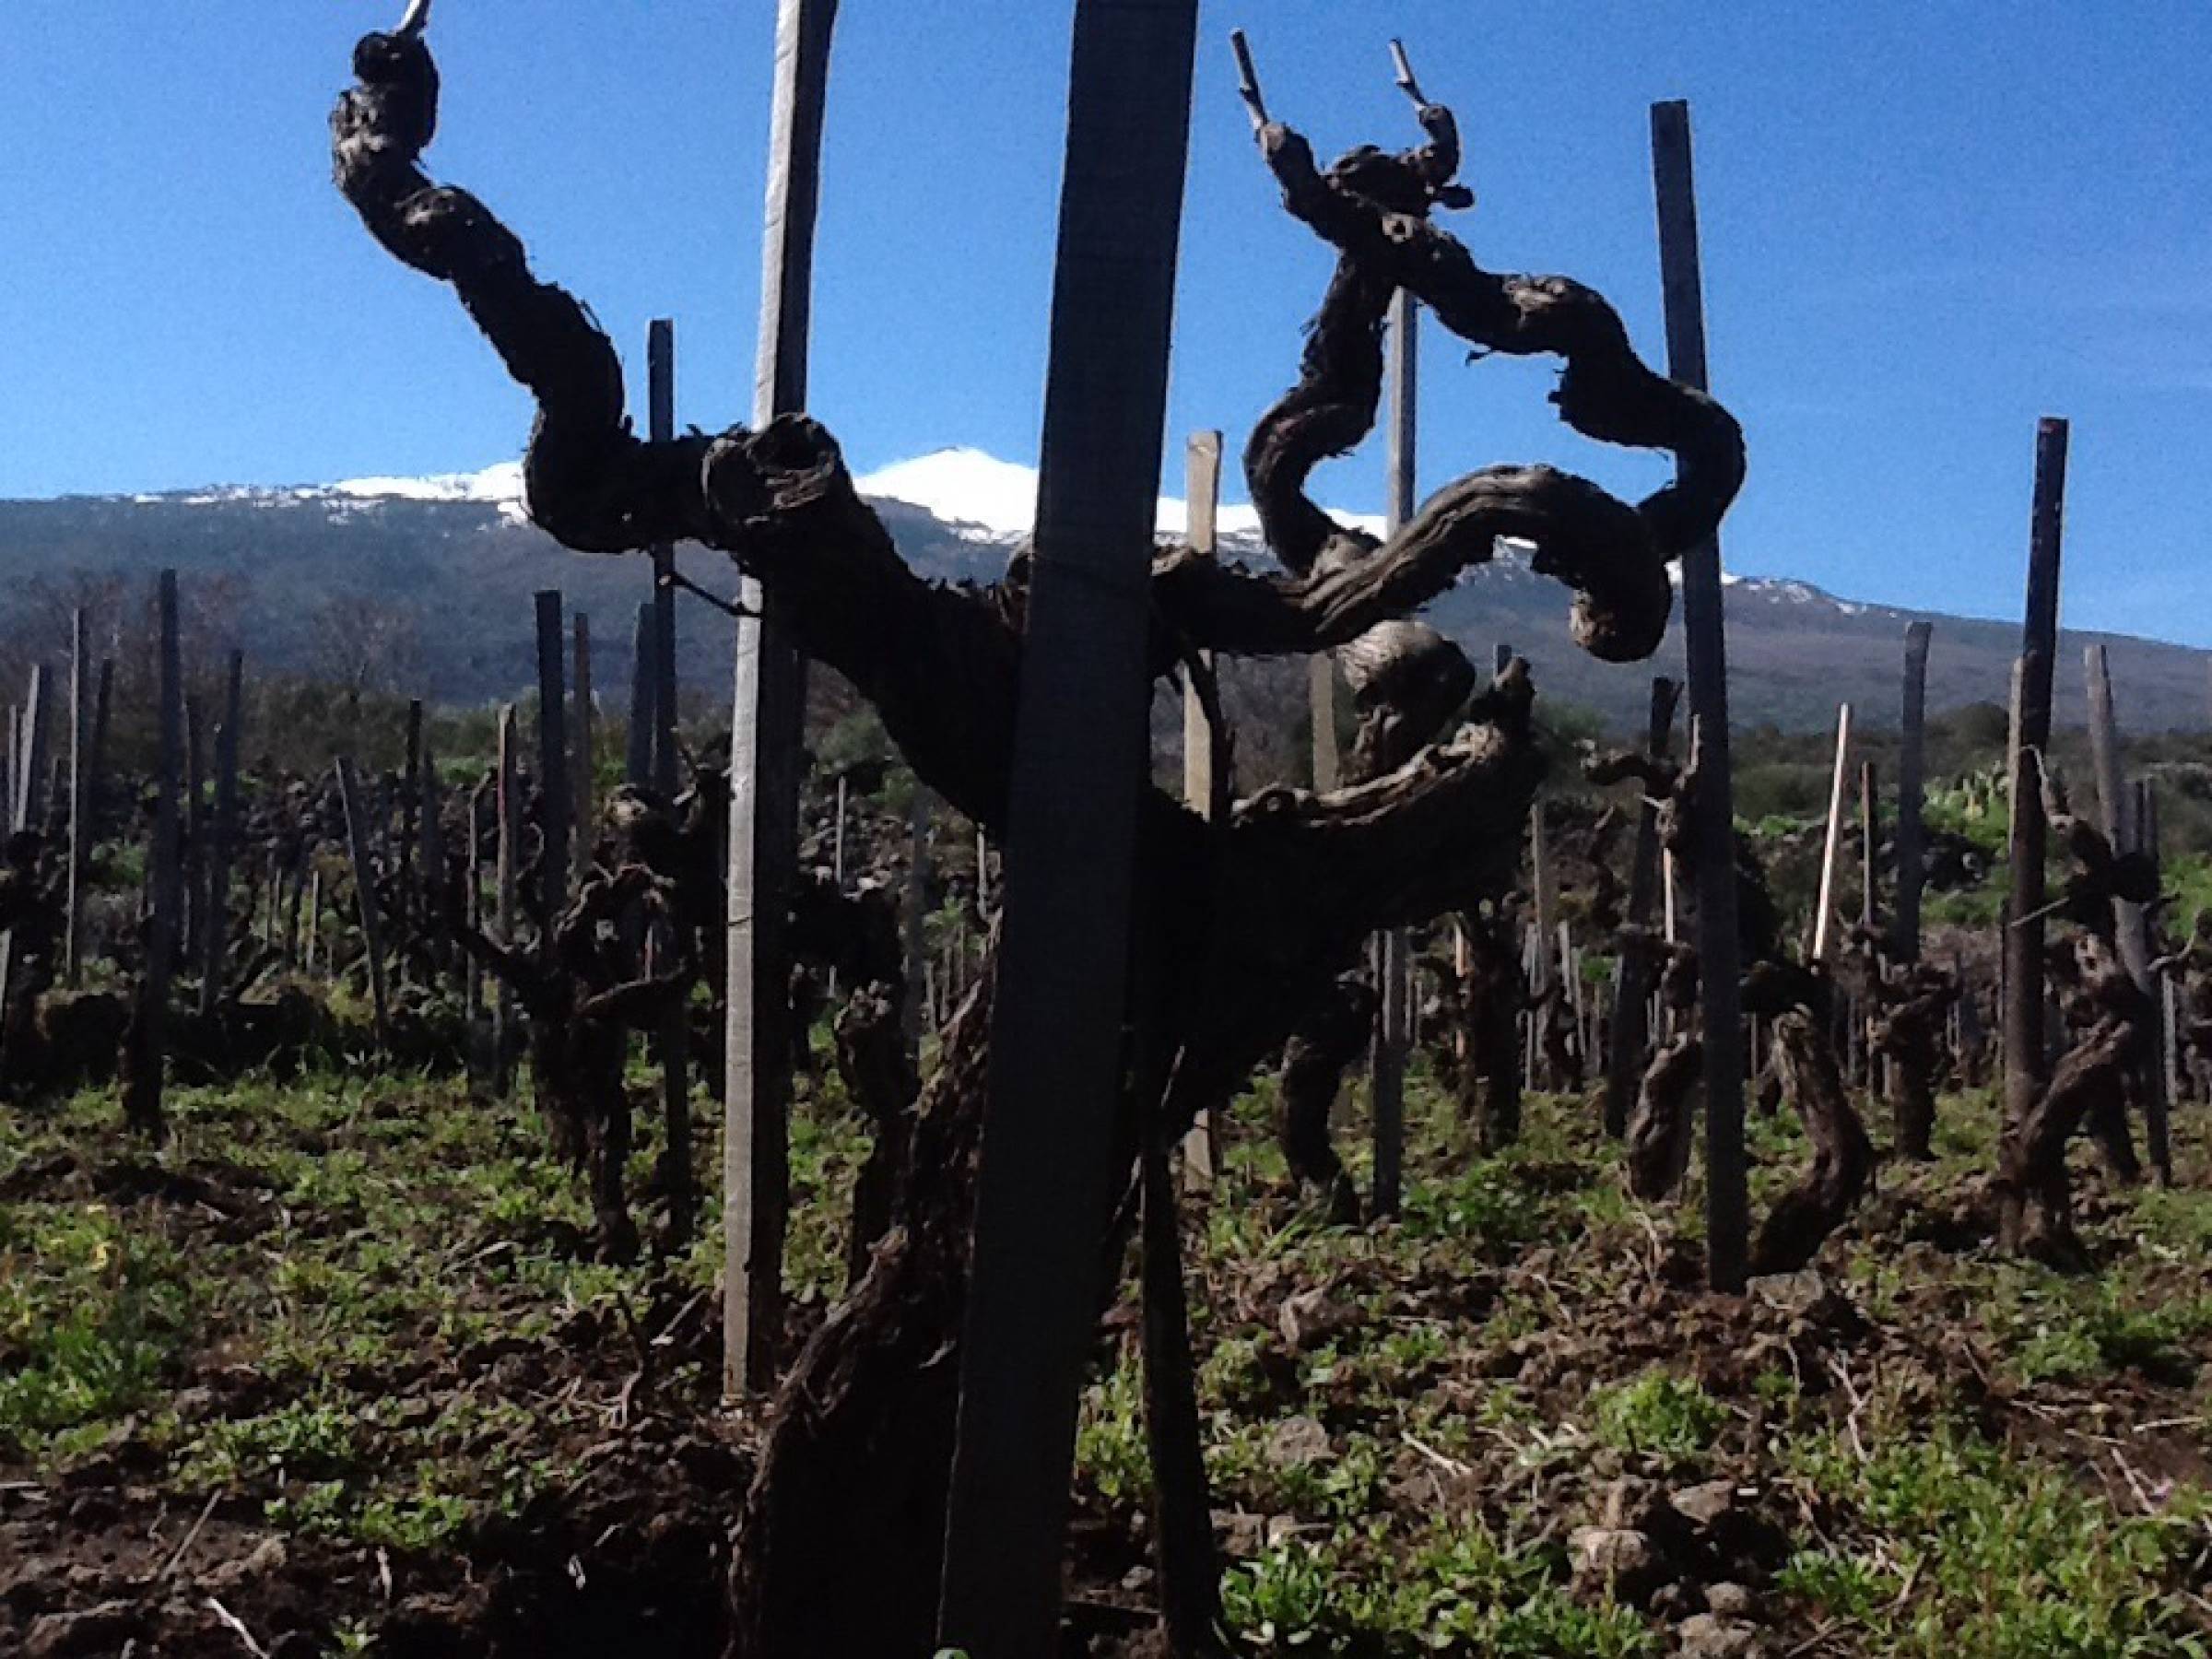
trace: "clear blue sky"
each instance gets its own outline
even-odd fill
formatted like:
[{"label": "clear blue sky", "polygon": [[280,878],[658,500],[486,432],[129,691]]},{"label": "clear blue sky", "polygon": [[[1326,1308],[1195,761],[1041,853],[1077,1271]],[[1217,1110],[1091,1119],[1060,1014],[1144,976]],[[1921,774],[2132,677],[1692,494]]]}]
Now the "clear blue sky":
[{"label": "clear blue sky", "polygon": [[[1688,97],[1696,124],[1714,382],[1749,431],[1751,482],[1724,536],[1733,569],[1806,579],[1850,596],[1995,615],[2018,613],[2034,418],[2058,412],[2075,421],[2065,620],[2212,644],[2206,495],[2212,456],[2212,6],[1873,0],[1844,6],[1563,1],[1501,11],[1452,0],[1206,0],[1182,277],[1171,428],[1242,430],[1287,381],[1329,260],[1280,210],[1252,148],[1224,42],[1232,25],[1252,30],[1272,105],[1328,151],[1410,134],[1384,44],[1404,33],[1430,93],[1457,107],[1481,204],[1454,225],[1492,268],[1567,272],[1606,290],[1654,361],[1660,347],[1645,110],[1653,98]],[[324,120],[359,31],[395,21],[400,0],[191,6],[135,0],[12,0],[0,70],[0,496],[475,469],[518,452],[529,411],[447,294],[377,253],[328,185]],[[1070,6],[1036,0],[845,0],[833,69],[812,403],[860,470],[956,442],[1029,461],[1037,442]],[[433,31],[448,93],[432,170],[477,191],[530,240],[541,272],[584,295],[635,363],[652,314],[678,317],[680,418],[719,427],[748,405],[772,0],[439,0]],[[1650,459],[1580,444],[1549,419],[1547,367],[1491,360],[1470,366],[1432,329],[1424,379],[1424,488],[1479,464],[1551,458],[1634,491],[1659,476]],[[1327,474],[1324,493],[1346,505],[1380,504],[1373,452]]]}]

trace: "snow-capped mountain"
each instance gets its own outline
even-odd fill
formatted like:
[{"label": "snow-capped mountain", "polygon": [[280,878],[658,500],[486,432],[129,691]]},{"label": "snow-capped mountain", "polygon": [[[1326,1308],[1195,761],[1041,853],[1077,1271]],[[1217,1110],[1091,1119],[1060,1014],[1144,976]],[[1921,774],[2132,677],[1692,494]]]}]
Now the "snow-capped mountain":
[{"label": "snow-capped mountain", "polygon": [[[507,695],[531,683],[533,591],[554,586],[594,619],[601,687],[624,688],[632,618],[651,588],[641,560],[571,555],[528,524],[518,462],[427,477],[370,477],[295,488],[222,487],[167,494],[0,501],[0,636],[32,609],[36,577],[110,572],[135,580],[171,566],[184,578],[229,577],[239,637],[256,660],[279,668],[312,668],[316,625],[353,606],[399,606],[414,616],[427,695],[470,700]],[[1802,582],[1741,579],[1727,588],[1733,709],[1738,722],[1797,727],[1826,724],[1841,699],[1877,725],[1894,719],[1905,611],[1839,599]],[[969,448],[946,448],[858,477],[911,563],[936,579],[990,582],[1030,527],[1037,492],[1034,469]],[[1567,641],[1567,593],[1507,551],[1437,599],[1428,616],[1487,665],[1495,643],[1511,643],[1531,661],[1541,694],[1594,707],[1621,728],[1641,722],[1652,674],[1682,672],[1678,630],[1649,665],[1597,664]],[[2147,641],[2108,637],[2118,701],[2129,724],[2150,728],[2204,725],[2207,686],[2204,653]],[[1938,617],[1929,684],[1932,707],[2005,700],[2018,625]],[[686,680],[715,696],[726,685],[727,622],[704,606],[684,606]],[[1218,516],[1224,558],[1263,559],[1253,509],[1230,502]],[[686,569],[709,587],[729,586],[727,561],[695,548],[682,555]],[[1158,528],[1174,535],[1185,524],[1184,503],[1162,498]],[[2078,718],[2079,686],[2062,674],[2060,719]]]}]

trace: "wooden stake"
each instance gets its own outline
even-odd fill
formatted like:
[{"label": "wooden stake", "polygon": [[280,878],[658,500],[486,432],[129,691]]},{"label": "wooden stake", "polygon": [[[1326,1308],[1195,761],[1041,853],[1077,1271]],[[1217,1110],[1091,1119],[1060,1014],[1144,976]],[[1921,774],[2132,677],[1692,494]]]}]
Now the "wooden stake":
[{"label": "wooden stake", "polygon": [[972,1659],[1036,1659],[1056,1646],[1077,1399],[1094,1336],[1098,1253],[1121,1174],[1112,1162],[1132,905],[1136,810],[1147,771],[1145,638],[1180,226],[1187,158],[1197,0],[1077,0],[1031,595],[1017,718],[987,1115],[980,1163],[940,1617],[940,1645],[966,1649]]},{"label": "wooden stake", "polygon": [[1924,736],[1926,677],[1932,625],[1923,619],[1908,624],[1905,645],[1896,844],[1895,912],[1891,954],[1900,963],[1918,963],[1921,954],[1921,904],[1924,873]]},{"label": "wooden stake", "polygon": [[[804,665],[785,631],[773,595],[748,580],[743,589],[749,616],[737,621],[733,707],[724,1091],[724,1394],[731,1398],[764,1389],[772,1378],[775,1339],[782,1322],[782,1264],[788,1197],[787,1124],[790,1053],[786,920],[797,859],[797,813],[805,687]],[[820,150],[836,0],[780,0],[754,414],[756,427],[805,406]],[[657,759],[672,783],[672,754]],[[664,686],[673,665],[661,665]]]},{"label": "wooden stake", "polygon": [[[1684,624],[1694,761],[1700,771],[1699,809],[1689,826],[1698,903],[1698,944],[1702,983],[1703,1068],[1707,1112],[1708,1283],[1717,1291],[1740,1292],[1747,1271],[1749,1219],[1743,1120],[1743,1078],[1732,782],[1721,562],[1717,535],[1687,551],[1681,561]],[[1688,108],[1684,101],[1655,103],[1652,110],[1654,175],[1670,376],[1700,390],[1708,389],[1704,323]]]},{"label": "wooden stake", "polygon": [[2051,730],[2053,677],[2057,641],[2064,500],[2068,429],[2065,420],[2047,418],[2039,422],[2023,644],[2015,682],[2009,855],[2012,878],[2011,908],[2004,937],[2005,968],[2004,1041],[2006,1126],[2008,1133],[2032,1108],[2049,1077],[2044,1038],[2043,919],[2046,826],[2041,801],[2041,757],[2047,752]]},{"label": "wooden stake", "polygon": [[1834,883],[1843,822],[1851,723],[1851,705],[1844,703],[1839,706],[1830,797],[1811,948],[1811,961],[1816,964],[1826,962],[1831,919],[1834,912]]},{"label": "wooden stake", "polygon": [[[1222,433],[1211,429],[1193,435],[1186,448],[1186,541],[1195,553],[1211,558],[1218,549],[1217,524],[1221,476]],[[1227,789],[1228,779],[1216,780],[1213,734],[1195,686],[1185,685],[1183,705],[1184,802],[1191,809],[1210,819],[1213,815],[1217,784]],[[1217,1114],[1209,1111],[1199,1113],[1182,1142],[1182,1171],[1185,1186],[1194,1191],[1209,1188],[1217,1173],[1219,1149]],[[979,840],[979,892],[984,853]]]}]

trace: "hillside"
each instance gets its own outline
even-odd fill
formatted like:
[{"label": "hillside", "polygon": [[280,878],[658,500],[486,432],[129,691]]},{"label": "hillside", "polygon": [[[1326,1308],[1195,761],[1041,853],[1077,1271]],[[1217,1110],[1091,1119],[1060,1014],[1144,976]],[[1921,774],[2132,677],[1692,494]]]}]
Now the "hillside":
[{"label": "hillside", "polygon": [[[510,464],[481,474],[424,479],[387,478],[287,489],[223,488],[175,494],[0,501],[0,568],[17,578],[0,596],[0,631],[25,625],[23,577],[110,572],[135,581],[173,565],[187,582],[221,573],[239,580],[235,628],[259,663],[279,669],[315,669],[332,622],[352,606],[402,612],[420,688],[438,700],[476,702],[517,692],[533,676],[530,594],[555,585],[596,625],[599,684],[618,700],[628,681],[630,619],[650,588],[641,561],[570,554],[527,524],[518,502],[519,470]],[[1733,707],[1738,724],[1799,728],[1827,724],[1839,699],[1849,699],[1874,725],[1894,722],[1902,632],[1912,613],[1837,598],[1799,582],[1737,580],[1727,590]],[[1583,656],[1566,642],[1564,591],[1510,557],[1469,574],[1431,607],[1430,618],[1484,662],[1499,640],[1529,656],[1544,693],[1595,708],[1617,726],[1640,720],[1651,672],[1681,672],[1678,626],[1653,664],[1615,667]],[[909,559],[934,578],[989,581],[1003,568],[1034,494],[1028,469],[953,449],[862,479]],[[2080,720],[2079,649],[2093,639],[2109,646],[2123,723],[2140,731],[2204,727],[2211,710],[2205,653],[2148,640],[2068,633],[2061,652],[2059,722]],[[1937,616],[1930,674],[1932,709],[2005,700],[2018,624]],[[703,605],[682,605],[685,683],[713,695],[726,681],[726,624]],[[1223,512],[1225,556],[1259,558],[1249,508]],[[682,562],[705,586],[727,588],[729,569],[719,557],[693,549]],[[1162,502],[1163,529],[1181,523],[1179,504]]]}]

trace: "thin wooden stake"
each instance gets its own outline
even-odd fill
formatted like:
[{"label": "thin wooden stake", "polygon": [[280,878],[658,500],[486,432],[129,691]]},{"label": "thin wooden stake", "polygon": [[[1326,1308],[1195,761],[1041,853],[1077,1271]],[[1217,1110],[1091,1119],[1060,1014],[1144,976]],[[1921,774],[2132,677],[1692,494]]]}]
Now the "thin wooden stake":
[{"label": "thin wooden stake", "polygon": [[[1192,435],[1186,449],[1186,541],[1194,552],[1210,559],[1218,549],[1217,520],[1220,489],[1222,433],[1211,429]],[[1185,684],[1183,704],[1184,805],[1204,817],[1212,818],[1216,787],[1214,735],[1196,686]],[[1182,1141],[1182,1171],[1185,1185],[1195,1192],[1208,1188],[1217,1175],[1219,1149],[1219,1124],[1211,1110],[1199,1113]],[[979,891],[982,877],[983,850],[979,840]]]},{"label": "thin wooden stake", "polygon": [[[1733,793],[1721,560],[1717,535],[1688,550],[1681,560],[1685,637],[1694,762],[1699,769],[1699,806],[1690,825],[1702,991],[1703,1068],[1707,1113],[1707,1245],[1709,1283],[1716,1291],[1740,1292],[1747,1273],[1749,1222],[1743,1116],[1743,1043],[1741,1031]],[[1705,333],[1688,106],[1678,100],[1653,105],[1652,129],[1669,372],[1677,381],[1707,391]]]},{"label": "thin wooden stake", "polygon": [[[797,814],[805,688],[804,665],[785,631],[775,595],[749,580],[743,588],[749,615],[737,621],[733,706],[724,1090],[724,1395],[733,1399],[763,1390],[771,1380],[782,1314],[782,1267],[789,1189],[787,1157],[790,1038],[785,920],[797,862]],[[806,405],[814,248],[829,65],[837,0],[780,0],[754,411],[756,427]],[[658,758],[664,772],[672,772],[672,755]],[[661,665],[664,686],[673,665]]]},{"label": "thin wooden stake", "polygon": [[2069,435],[2066,421],[2046,417],[2038,426],[2023,648],[2016,674],[2011,767],[2010,865],[2012,878],[2011,906],[2003,943],[2005,967],[2004,1041],[2006,1127],[2008,1134],[2031,1110],[2049,1077],[2044,1038],[2044,864],[2047,828],[2041,801],[2042,757],[2048,750],[2052,716],[2052,690],[2057,638],[2065,465]]},{"label": "thin wooden stake", "polygon": [[1826,823],[1810,958],[1815,964],[1825,962],[1834,905],[1834,884],[1846,804],[1846,786],[1851,724],[1851,706],[1847,703],[1839,705],[1831,778],[1831,787]]}]

